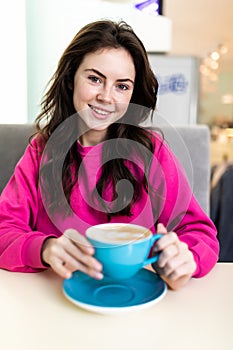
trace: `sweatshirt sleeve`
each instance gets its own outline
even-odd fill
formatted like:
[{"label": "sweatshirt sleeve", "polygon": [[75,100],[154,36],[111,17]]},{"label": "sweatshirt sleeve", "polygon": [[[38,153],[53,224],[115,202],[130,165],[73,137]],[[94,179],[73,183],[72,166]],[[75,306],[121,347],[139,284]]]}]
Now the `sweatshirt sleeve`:
[{"label": "sweatshirt sleeve", "polygon": [[0,199],[0,267],[11,271],[34,272],[45,268],[41,260],[41,248],[44,241],[51,234],[44,232],[40,232],[36,230],[36,224],[38,212],[38,207],[40,203],[38,199],[38,177],[41,152],[35,138],[27,147],[23,156],[16,165],[14,173],[2,193]]},{"label": "sweatshirt sleeve", "polygon": [[159,198],[160,206],[157,205],[157,216],[155,221],[164,224],[168,231],[172,231],[176,232],[180,240],[186,243],[193,254],[197,267],[193,275],[195,277],[200,277],[206,275],[214,266],[218,260],[219,250],[219,243],[217,239],[217,231],[213,223],[206,213],[202,209],[193,194],[191,187],[184,171],[178,159],[172,152],[164,141],[164,143],[157,143],[154,159],[152,163],[150,181],[155,190],[156,195],[153,203],[158,203],[158,196]]}]

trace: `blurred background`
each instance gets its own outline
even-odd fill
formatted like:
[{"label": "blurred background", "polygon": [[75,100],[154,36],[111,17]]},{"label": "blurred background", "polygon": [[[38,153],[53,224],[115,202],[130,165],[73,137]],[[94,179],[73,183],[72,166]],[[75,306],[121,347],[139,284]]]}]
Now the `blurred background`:
[{"label": "blurred background", "polygon": [[20,123],[33,122],[40,109],[40,101],[49,80],[55,70],[59,58],[65,48],[76,33],[84,24],[92,20],[101,18],[122,19],[127,21],[131,24],[146,46],[152,66],[158,78],[160,85],[158,111],[163,116],[172,124],[207,124],[211,131],[211,166],[222,162],[222,160],[233,161],[233,0],[165,0],[161,1],[143,0],[12,0],[5,1],[1,0],[0,29],[2,52],[0,59],[1,88],[1,106],[0,123]]}]

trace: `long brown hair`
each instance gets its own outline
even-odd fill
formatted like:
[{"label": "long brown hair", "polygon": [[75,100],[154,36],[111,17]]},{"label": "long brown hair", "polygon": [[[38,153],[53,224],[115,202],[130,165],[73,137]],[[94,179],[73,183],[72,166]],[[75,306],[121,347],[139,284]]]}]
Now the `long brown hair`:
[{"label": "long brown hair", "polygon": [[[154,147],[149,133],[137,125],[151,115],[156,106],[158,83],[150,66],[145,48],[131,27],[122,21],[118,23],[108,20],[101,20],[86,25],[77,33],[61,57],[56,71],[50,82],[50,86],[41,103],[42,110],[36,120],[37,129],[45,144],[58,126],[76,112],[73,103],[73,90],[74,76],[86,54],[95,52],[104,48],[125,48],[130,54],[134,63],[136,74],[134,88],[130,104],[141,106],[133,117],[133,123],[124,123],[124,116],[120,123],[115,123],[109,126],[106,139],[128,139],[138,142],[153,152]],[[106,211],[109,218],[114,214],[130,215],[132,204],[137,201],[140,196],[143,187],[147,190],[148,185],[146,173],[140,184],[125,164],[124,159],[117,158],[102,164],[102,175],[96,186],[99,193],[103,194],[106,184],[112,183],[113,191],[113,198],[116,197],[115,186],[120,179],[127,179],[133,184],[134,194],[132,201],[123,209],[113,213]],[[60,147],[61,153],[57,152],[48,163],[41,168],[42,183],[49,189],[49,202],[52,213],[62,207],[59,195],[59,190],[55,188],[52,176],[56,176],[56,171],[59,161],[63,157],[62,153],[74,136],[78,134],[78,122],[71,127],[61,130],[59,143],[65,147]],[[69,204],[72,189],[77,180],[78,170],[82,160],[80,155],[77,151],[76,142],[72,142],[66,155],[62,170],[62,183],[66,199]],[[150,160],[139,154],[147,170]],[[103,159],[107,151],[103,146]],[[119,201],[123,201],[128,199],[119,198]]]}]

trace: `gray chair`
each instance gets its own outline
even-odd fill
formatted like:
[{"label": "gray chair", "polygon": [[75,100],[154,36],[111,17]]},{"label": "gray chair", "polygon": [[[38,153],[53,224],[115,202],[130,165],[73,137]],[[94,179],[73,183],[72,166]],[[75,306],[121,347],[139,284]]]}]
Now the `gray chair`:
[{"label": "gray chair", "polygon": [[210,173],[211,169],[210,164],[210,131],[208,126],[199,124],[195,125],[188,125],[171,127],[167,126],[160,127],[164,133],[165,139],[180,161],[184,168],[193,191],[196,198],[203,209],[209,216],[210,210]]},{"label": "gray chair", "polygon": [[[195,195],[200,204],[207,214],[209,214],[209,192],[210,170],[209,148],[210,144],[210,135],[209,128],[204,125],[195,125],[191,126],[162,127],[161,128],[164,133],[165,139],[174,151],[184,167]],[[30,135],[33,135],[33,126],[29,124],[19,125],[2,125],[0,127],[0,194],[13,172],[15,166],[22,154],[28,143]]]},{"label": "gray chair", "polygon": [[33,126],[29,124],[1,124],[0,127],[0,194],[8,181],[14,170],[15,166],[22,155],[29,141],[30,136],[33,134]]}]

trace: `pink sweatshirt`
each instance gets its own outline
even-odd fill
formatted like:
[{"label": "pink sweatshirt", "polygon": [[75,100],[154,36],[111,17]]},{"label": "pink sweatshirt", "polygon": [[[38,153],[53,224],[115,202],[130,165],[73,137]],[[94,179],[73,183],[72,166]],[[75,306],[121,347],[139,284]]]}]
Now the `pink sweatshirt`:
[{"label": "pink sweatshirt", "polygon": [[[96,208],[90,195],[95,187],[101,160],[102,144],[91,147],[83,147],[77,142],[77,150],[81,153],[83,160],[82,165],[85,172],[80,172],[78,181],[71,194],[71,207],[73,211],[73,216],[64,218],[62,214],[57,213],[55,217],[49,217],[43,203],[38,180],[41,157],[36,138],[28,147],[16,167],[13,175],[1,195],[0,200],[0,267],[11,271],[36,272],[46,268],[41,260],[41,250],[44,240],[50,236],[60,237],[67,228],[74,228],[84,235],[86,228],[91,225],[108,222],[105,213]],[[194,256],[197,266],[194,277],[200,277],[208,273],[217,262],[219,249],[215,226],[199,205],[193,195],[187,179],[177,159],[165,143],[161,143],[156,135],[156,146],[149,174],[149,182],[153,190],[150,197],[144,189],[140,200],[132,207],[132,216],[128,217],[122,216],[114,216],[110,222],[129,222],[145,226],[155,232],[155,223],[159,222],[164,224],[168,229],[176,232],[181,240],[187,243]],[[143,172],[143,165],[133,159],[125,162],[140,182]],[[111,200],[111,191],[107,189],[104,195],[105,200]],[[133,161],[137,163],[142,169],[138,171],[132,166]]]}]

